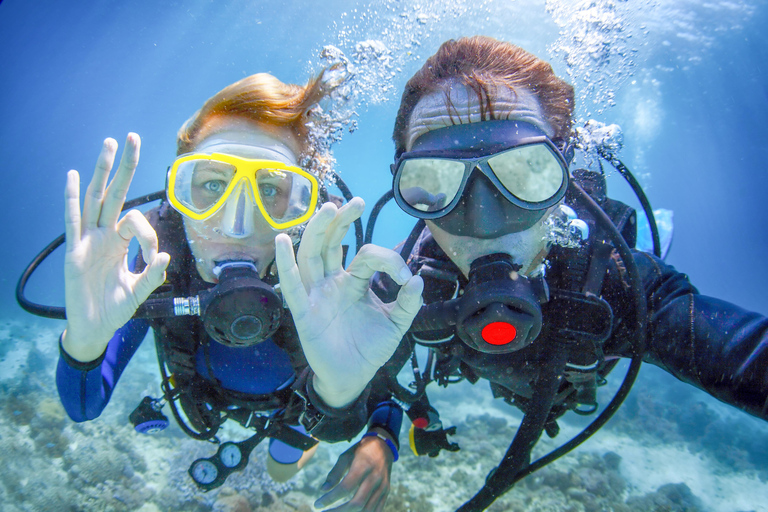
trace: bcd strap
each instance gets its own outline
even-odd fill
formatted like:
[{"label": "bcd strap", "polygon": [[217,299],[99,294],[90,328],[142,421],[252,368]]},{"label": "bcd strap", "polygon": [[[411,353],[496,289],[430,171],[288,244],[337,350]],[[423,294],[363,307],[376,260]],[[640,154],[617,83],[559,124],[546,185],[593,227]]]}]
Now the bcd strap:
[{"label": "bcd strap", "polygon": [[277,421],[273,420],[273,426],[269,433],[269,437],[280,441],[290,446],[301,450],[306,451],[318,444],[318,440],[310,436],[308,436],[292,428],[281,421]]}]

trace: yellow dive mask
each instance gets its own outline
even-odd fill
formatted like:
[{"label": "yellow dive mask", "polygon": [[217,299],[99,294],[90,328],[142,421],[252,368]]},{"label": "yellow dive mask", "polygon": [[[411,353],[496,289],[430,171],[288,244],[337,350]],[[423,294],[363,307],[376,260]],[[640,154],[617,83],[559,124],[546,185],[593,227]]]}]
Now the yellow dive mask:
[{"label": "yellow dive mask", "polygon": [[314,212],[318,195],[318,183],[316,178],[301,168],[272,160],[252,159],[219,153],[190,153],[178,157],[168,171],[166,188],[168,199],[173,207],[182,214],[192,219],[203,220],[211,218],[227,203],[227,211],[232,210],[234,222],[249,223],[254,221],[245,214],[255,205],[272,228],[276,230],[283,230],[307,222]]}]

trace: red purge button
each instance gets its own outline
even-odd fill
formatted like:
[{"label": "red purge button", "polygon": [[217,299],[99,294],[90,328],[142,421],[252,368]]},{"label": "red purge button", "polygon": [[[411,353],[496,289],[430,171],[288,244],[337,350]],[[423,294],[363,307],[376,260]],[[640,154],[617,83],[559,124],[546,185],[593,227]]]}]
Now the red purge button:
[{"label": "red purge button", "polygon": [[420,418],[415,418],[412,422],[413,426],[418,429],[423,429],[427,427],[429,423],[427,418],[422,417]]},{"label": "red purge button", "polygon": [[504,322],[493,322],[484,327],[481,332],[482,338],[488,343],[492,345],[504,345],[513,341],[516,335],[516,328],[511,324]]}]

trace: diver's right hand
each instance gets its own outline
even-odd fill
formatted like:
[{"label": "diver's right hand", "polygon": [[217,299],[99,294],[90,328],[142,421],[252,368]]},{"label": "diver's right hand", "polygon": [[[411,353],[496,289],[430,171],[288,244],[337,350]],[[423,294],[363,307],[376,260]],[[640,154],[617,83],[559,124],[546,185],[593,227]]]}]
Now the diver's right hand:
[{"label": "diver's right hand", "polygon": [[[120,214],[139,158],[140,138],[136,133],[129,133],[119,166],[111,182],[107,185],[117,149],[116,140],[109,138],[105,140],[97,162],[93,178],[87,189],[81,217],[79,173],[73,169],[68,173],[65,194],[66,247],[65,264],[65,295],[67,326],[62,341],[64,350],[77,361],[86,362],[94,360],[102,354],[115,331],[129,321],[138,307],[165,279],[165,270],[170,260],[168,253],[159,253],[157,235],[143,214],[137,210],[131,210],[120,220]],[[134,274],[129,270],[127,256],[129,244],[134,237],[139,241],[147,266],[141,274]]]}]

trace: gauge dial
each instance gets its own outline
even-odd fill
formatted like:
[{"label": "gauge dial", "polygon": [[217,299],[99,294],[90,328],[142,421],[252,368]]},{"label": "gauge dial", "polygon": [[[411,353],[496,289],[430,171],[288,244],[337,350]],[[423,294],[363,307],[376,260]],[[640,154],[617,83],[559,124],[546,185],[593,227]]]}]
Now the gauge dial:
[{"label": "gauge dial", "polygon": [[235,467],[241,462],[242,458],[242,454],[241,450],[239,446],[233,443],[224,443],[221,447],[220,453],[219,455],[222,462],[226,467],[231,468]]},{"label": "gauge dial", "polygon": [[210,460],[199,460],[194,462],[190,470],[192,478],[199,484],[206,485],[215,481],[218,475],[218,469]]}]

